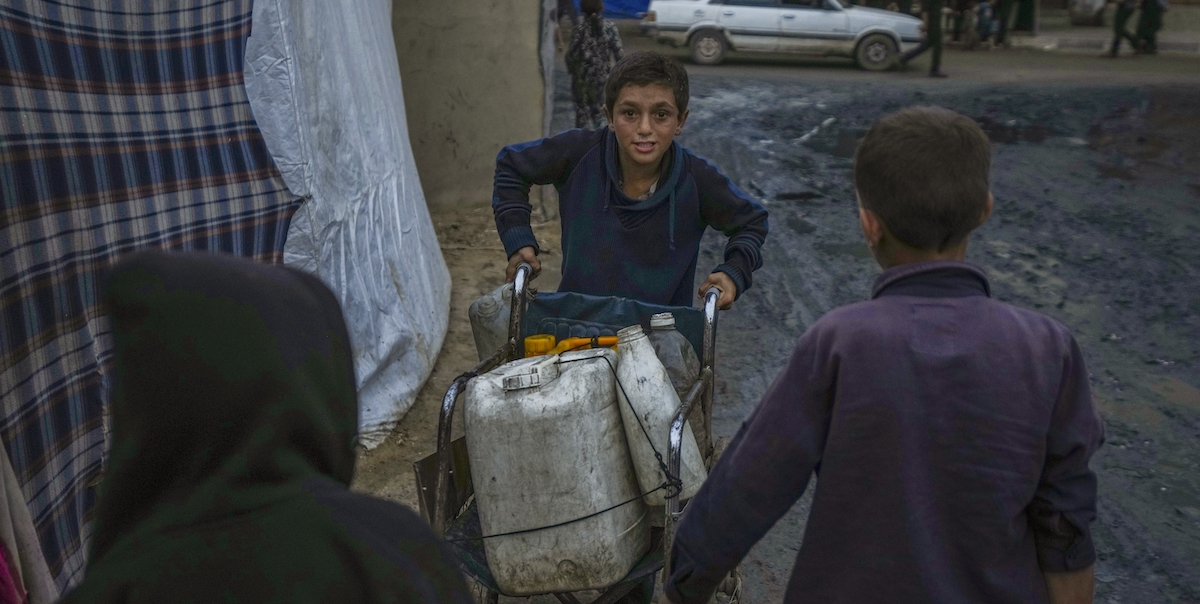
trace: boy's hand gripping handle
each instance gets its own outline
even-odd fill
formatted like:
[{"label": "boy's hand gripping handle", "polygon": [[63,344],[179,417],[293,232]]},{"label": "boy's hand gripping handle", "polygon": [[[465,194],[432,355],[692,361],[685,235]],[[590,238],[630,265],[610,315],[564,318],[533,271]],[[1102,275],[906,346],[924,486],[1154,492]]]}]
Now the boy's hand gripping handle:
[{"label": "boy's hand gripping handle", "polygon": [[521,337],[520,328],[526,304],[529,282],[533,273],[533,268],[529,263],[521,262],[518,266],[514,277],[512,305],[510,313],[508,334],[516,352],[517,359],[523,357],[523,342]]}]

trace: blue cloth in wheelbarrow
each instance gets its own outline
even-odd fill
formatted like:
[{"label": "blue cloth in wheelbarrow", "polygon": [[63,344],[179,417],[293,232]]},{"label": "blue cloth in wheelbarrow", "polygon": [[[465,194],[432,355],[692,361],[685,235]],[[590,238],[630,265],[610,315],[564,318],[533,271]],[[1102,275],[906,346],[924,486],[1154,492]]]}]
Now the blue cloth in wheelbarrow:
[{"label": "blue cloth in wheelbarrow", "polygon": [[689,340],[698,356],[703,352],[704,315],[700,308],[657,305],[626,298],[598,296],[568,292],[539,293],[530,301],[522,322],[522,337],[535,334],[553,334],[560,340],[570,337],[588,337],[614,335],[621,329],[636,323],[648,328],[651,315],[664,312],[671,312],[675,318],[677,330]]}]

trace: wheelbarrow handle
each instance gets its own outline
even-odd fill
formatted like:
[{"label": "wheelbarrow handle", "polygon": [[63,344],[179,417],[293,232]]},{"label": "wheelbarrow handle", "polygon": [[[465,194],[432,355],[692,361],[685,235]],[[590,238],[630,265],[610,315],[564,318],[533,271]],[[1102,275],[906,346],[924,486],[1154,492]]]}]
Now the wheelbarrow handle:
[{"label": "wheelbarrow handle", "polygon": [[704,338],[701,362],[703,367],[712,368],[714,364],[715,348],[715,337],[718,315],[718,302],[722,291],[715,287],[710,287],[705,293],[703,309],[704,321]]},{"label": "wheelbarrow handle", "polygon": [[[705,393],[711,392],[713,385],[713,371],[709,368],[704,368],[676,411],[668,434],[667,457],[667,470],[672,476],[681,477],[681,462],[684,430],[687,426],[685,423],[693,407],[703,403]],[[671,569],[670,556],[674,538],[675,526],[681,515],[682,507],[680,499],[681,492],[677,492],[672,496],[668,495],[665,506],[664,553],[664,579],[669,576]]]},{"label": "wheelbarrow handle", "polygon": [[[522,281],[527,284],[533,271],[532,266],[526,262],[522,262],[518,265],[514,283],[515,284],[520,281]],[[524,274],[524,278],[522,278],[522,274]]]},{"label": "wheelbarrow handle", "polygon": [[520,328],[527,301],[527,292],[533,272],[532,265],[522,261],[518,266],[514,277],[512,305],[510,313],[508,335],[518,358],[524,355],[521,339]]}]

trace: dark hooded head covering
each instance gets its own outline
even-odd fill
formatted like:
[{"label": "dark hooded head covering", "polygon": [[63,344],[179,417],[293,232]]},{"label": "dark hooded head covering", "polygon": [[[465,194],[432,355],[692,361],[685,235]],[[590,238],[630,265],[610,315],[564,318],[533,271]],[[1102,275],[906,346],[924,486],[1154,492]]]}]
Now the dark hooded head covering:
[{"label": "dark hooded head covering", "polygon": [[337,300],[319,280],[301,272],[226,256],[145,252],[130,256],[113,268],[102,294],[112,318],[115,348],[112,400],[113,443],[110,465],[100,490],[88,571],[67,602],[470,602],[461,580],[443,548],[420,519],[408,508],[348,491],[354,468],[357,403],[349,340]]}]

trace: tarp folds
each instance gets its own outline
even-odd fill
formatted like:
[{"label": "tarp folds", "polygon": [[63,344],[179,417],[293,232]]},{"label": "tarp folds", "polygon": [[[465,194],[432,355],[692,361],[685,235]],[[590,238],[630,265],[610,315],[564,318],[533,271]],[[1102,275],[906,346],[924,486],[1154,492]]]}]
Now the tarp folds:
[{"label": "tarp folds", "polygon": [[649,0],[606,0],[604,14],[608,19],[630,19],[639,18],[640,15],[648,10]]},{"label": "tarp folds", "polygon": [[[640,15],[648,10],[650,0],[605,0],[604,5],[604,17],[611,19],[631,19],[640,18]],[[576,8],[577,14],[580,14],[580,0],[573,0]]]},{"label": "tarp folds", "polygon": [[292,219],[284,251],[285,263],[319,275],[334,291],[342,304],[353,344],[360,400],[360,442],[369,448],[380,443],[408,409],[430,372],[442,344],[448,323],[450,280],[423,196],[410,145],[390,17],[391,2],[384,0],[323,1],[257,0],[254,7],[252,30],[246,49],[245,86],[255,118],[289,189],[307,201]]}]

